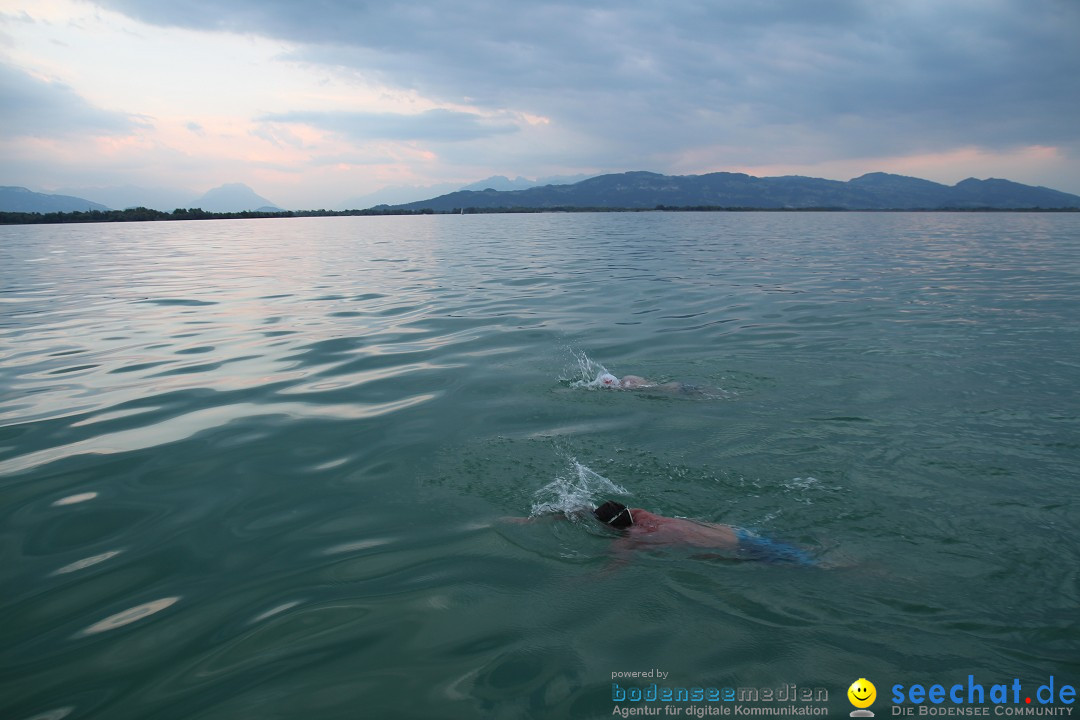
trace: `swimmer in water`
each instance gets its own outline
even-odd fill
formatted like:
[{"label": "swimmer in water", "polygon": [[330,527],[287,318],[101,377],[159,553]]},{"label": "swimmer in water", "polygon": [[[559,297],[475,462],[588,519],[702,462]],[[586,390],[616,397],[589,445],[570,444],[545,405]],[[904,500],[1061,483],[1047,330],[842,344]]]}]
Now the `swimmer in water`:
[{"label": "swimmer in water", "polygon": [[601,388],[632,390],[641,389],[649,389],[673,392],[691,392],[697,388],[677,382],[659,384],[640,376],[632,375],[627,375],[620,379],[612,374],[605,372],[597,377],[593,384]]},{"label": "swimmer in water", "polygon": [[658,515],[639,508],[629,508],[620,503],[609,500],[593,510],[593,516],[605,525],[623,532],[622,537],[615,541],[614,551],[622,555],[634,550],[660,546],[675,546],[733,551],[738,558],[767,562],[810,566],[815,564],[811,556],[805,551],[791,545],[759,536],[747,530],[719,524],[701,522]]}]

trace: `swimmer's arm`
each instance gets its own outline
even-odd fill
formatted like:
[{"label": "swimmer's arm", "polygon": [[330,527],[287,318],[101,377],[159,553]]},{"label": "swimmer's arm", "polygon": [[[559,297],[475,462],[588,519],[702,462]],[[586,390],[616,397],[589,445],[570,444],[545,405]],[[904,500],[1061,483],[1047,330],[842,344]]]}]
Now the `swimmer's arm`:
[{"label": "swimmer's arm", "polygon": [[611,554],[617,557],[631,557],[640,545],[637,540],[631,537],[620,537],[612,541],[610,549]]},{"label": "swimmer's arm", "polygon": [[498,522],[509,524],[530,524],[538,522],[545,522],[554,520],[565,519],[563,515],[559,513],[544,514],[546,515],[524,517],[506,516],[498,518]]},{"label": "swimmer's arm", "polygon": [[612,574],[631,561],[639,545],[634,539],[627,537],[622,537],[613,541],[609,549],[609,561],[600,574],[604,576]]}]

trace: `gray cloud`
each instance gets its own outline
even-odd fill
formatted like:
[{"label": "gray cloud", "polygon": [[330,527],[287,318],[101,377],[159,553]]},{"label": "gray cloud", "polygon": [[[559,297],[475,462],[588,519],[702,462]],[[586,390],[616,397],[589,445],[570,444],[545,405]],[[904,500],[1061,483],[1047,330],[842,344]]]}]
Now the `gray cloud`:
[{"label": "gray cloud", "polygon": [[59,137],[81,135],[122,135],[144,126],[143,122],[129,115],[97,108],[63,84],[40,80],[14,68],[0,64],[0,107],[5,108],[0,115],[0,134],[9,137]]},{"label": "gray cloud", "polygon": [[[477,0],[417,3],[357,3],[350,0],[324,0],[314,5],[281,0],[189,0],[163,4],[149,0],[97,0],[101,4],[150,23],[261,34],[301,44],[297,59],[345,67],[447,102],[467,101],[486,110],[520,110],[550,117],[567,131],[593,137],[590,156],[625,166],[639,166],[626,153],[647,151],[657,157],[702,145],[725,147],[730,162],[761,163],[926,152],[973,144],[999,149],[1034,144],[1080,147],[1076,118],[1080,116],[1080,4],[1070,0],[983,0],[880,2],[876,0],[782,0],[695,2],[635,0],[564,3],[540,0],[526,6]],[[283,114],[277,117],[316,124],[357,136],[449,138],[484,137],[479,120],[447,116],[441,137],[434,117],[403,121],[377,116]]]},{"label": "gray cloud", "polygon": [[503,122],[493,122],[473,113],[436,109],[416,114],[348,112],[341,111],[323,112],[293,112],[270,114],[258,119],[263,123],[305,124],[331,131],[359,141],[384,140],[447,142],[473,140],[516,131],[516,126]]},{"label": "gray cloud", "polygon": [[266,141],[280,148],[288,146],[301,150],[304,146],[303,141],[291,131],[288,127],[270,123],[264,121],[254,129],[249,132],[250,135]]}]

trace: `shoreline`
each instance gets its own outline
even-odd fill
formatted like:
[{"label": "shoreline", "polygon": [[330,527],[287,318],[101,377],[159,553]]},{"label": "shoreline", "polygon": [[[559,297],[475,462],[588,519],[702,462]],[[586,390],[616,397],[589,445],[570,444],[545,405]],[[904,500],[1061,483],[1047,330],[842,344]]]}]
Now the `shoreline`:
[{"label": "shoreline", "polygon": [[766,212],[904,213],[1080,213],[1080,208],[1010,208],[972,207],[851,209],[840,207],[811,207],[789,208],[711,206],[669,206],[659,205],[651,208],[562,206],[541,208],[519,207],[480,208],[473,207],[457,208],[447,211],[436,211],[430,208],[411,209],[392,207],[378,207],[360,210],[313,210],[268,212],[250,211],[223,213],[208,212],[197,208],[176,210],[171,213],[144,208],[135,208],[126,210],[55,212],[46,213],[28,212],[0,212],[0,225],[69,224],[135,222],[160,222],[190,220],[272,219],[307,217],[402,216],[429,215],[486,214],[683,212]]}]

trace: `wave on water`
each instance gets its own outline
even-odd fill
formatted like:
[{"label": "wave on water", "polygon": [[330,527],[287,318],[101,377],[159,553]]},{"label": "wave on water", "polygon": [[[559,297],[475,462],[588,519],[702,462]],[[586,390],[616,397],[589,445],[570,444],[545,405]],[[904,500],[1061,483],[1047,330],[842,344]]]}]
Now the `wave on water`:
[{"label": "wave on water", "polygon": [[813,504],[813,497],[818,496],[832,494],[843,491],[843,487],[839,486],[827,485],[820,480],[812,476],[793,478],[780,484],[786,494],[790,494],[796,502],[807,504]]},{"label": "wave on water", "polygon": [[581,513],[591,511],[598,503],[597,498],[614,495],[629,496],[629,491],[577,461],[575,458],[569,458],[570,465],[564,473],[556,476],[553,481],[536,491],[535,496],[536,500],[532,505],[530,517],[561,513],[571,519]]}]

